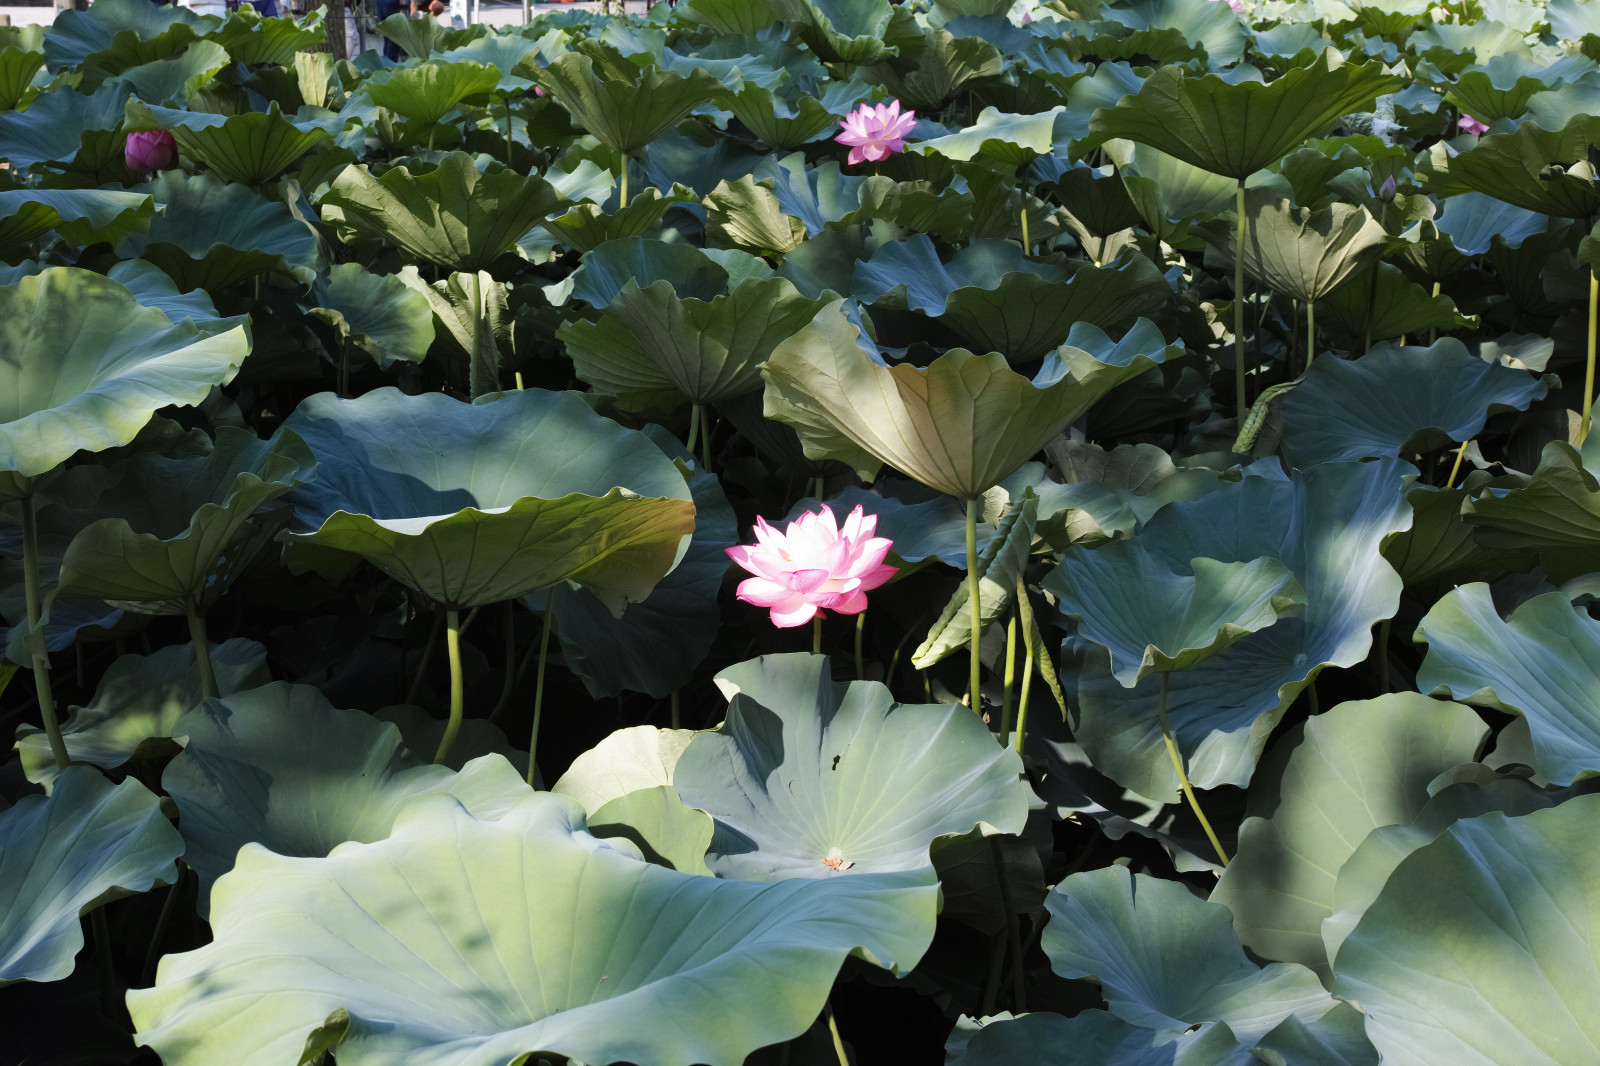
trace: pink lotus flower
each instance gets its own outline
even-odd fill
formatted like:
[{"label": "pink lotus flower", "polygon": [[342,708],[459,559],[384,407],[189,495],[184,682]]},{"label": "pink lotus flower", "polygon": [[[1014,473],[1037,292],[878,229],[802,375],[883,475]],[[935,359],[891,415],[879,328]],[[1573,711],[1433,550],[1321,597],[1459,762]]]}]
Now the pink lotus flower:
[{"label": "pink lotus flower", "polygon": [[177,165],[177,148],[172,132],[163,129],[148,131],[141,131],[128,134],[125,147],[125,162],[130,171],[141,174],[170,169]]},{"label": "pink lotus flower", "polygon": [[882,104],[872,105],[864,103],[838,124],[845,130],[834,138],[837,142],[851,147],[847,162],[853,164],[865,161],[881,161],[891,154],[904,152],[904,139],[915,127],[915,111],[900,112],[900,104],[897,98],[886,106]]},{"label": "pink lotus flower", "polygon": [[1458,120],[1457,125],[1461,131],[1474,136],[1480,136],[1488,131],[1488,125],[1468,115],[1463,114]]},{"label": "pink lotus flower", "polygon": [[755,529],[757,545],[741,545],[726,549],[733,561],[756,576],[743,580],[736,591],[739,599],[769,609],[773,625],[783,628],[802,626],[825,608],[843,614],[858,614],[867,608],[866,592],[883,584],[898,571],[883,562],[893,541],[873,536],[878,517],[865,515],[859,504],[847,517],[841,531],[830,508],[824,504],[819,512],[804,514],[780,533],[759,517]]}]

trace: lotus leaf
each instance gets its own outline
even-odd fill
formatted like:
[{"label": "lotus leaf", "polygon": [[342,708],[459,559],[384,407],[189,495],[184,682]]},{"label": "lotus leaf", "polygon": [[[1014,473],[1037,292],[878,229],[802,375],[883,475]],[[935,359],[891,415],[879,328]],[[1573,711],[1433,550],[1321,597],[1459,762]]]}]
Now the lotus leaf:
[{"label": "lotus leaf", "polygon": [[1481,485],[1464,502],[1461,513],[1486,544],[1496,548],[1572,553],[1578,570],[1587,572],[1586,561],[1600,539],[1600,480],[1595,472],[1600,468],[1600,434],[1591,434],[1582,453],[1564,442],[1554,441],[1545,446],[1535,471],[1528,477],[1510,477]]},{"label": "lotus leaf", "polygon": [[[494,68],[499,72],[498,90],[502,95],[534,88],[533,80],[515,73],[520,66],[526,72],[526,64],[537,62],[537,57],[528,60],[529,55],[541,52],[539,42],[520,36],[490,36],[476,39],[441,54],[439,60],[447,62],[468,62]],[[405,113],[401,107],[385,104],[395,110]]]},{"label": "lotus leaf", "polygon": [[142,306],[125,287],[90,271],[67,267],[51,267],[0,290],[0,367],[18,386],[0,395],[0,471],[27,478],[47,472],[80,450],[98,451],[130,443],[160,407],[199,404],[214,386],[231,380],[249,349],[248,334],[240,324],[213,335],[190,322],[175,326],[163,312]]},{"label": "lotus leaf", "polygon": [[868,478],[885,463],[946,494],[971,500],[1005,477],[1110,390],[1164,360],[1169,351],[1158,330],[1146,321],[1137,325],[1116,345],[1095,327],[1080,322],[1032,381],[1010,370],[1001,354],[980,356],[958,349],[942,355],[925,369],[906,364],[890,367],[872,359],[858,345],[860,330],[834,306],[826,307],[804,330],[775,349],[765,366],[767,416],[794,425],[805,441],[807,457],[843,459]]},{"label": "lotus leaf", "polygon": [[822,61],[862,65],[874,62],[886,53],[894,54],[885,39],[892,20],[892,9],[888,0],[768,0],[771,9],[782,23]]},{"label": "lotus leaf", "polygon": [[1292,1015],[1312,1022],[1333,1008],[1334,1002],[1309,969],[1294,963],[1271,963],[1262,968],[1247,958],[1232,930],[1232,915],[1225,906],[1196,899],[1181,883],[1128,873],[1127,868],[1113,867],[1072,875],[1053,889],[1046,901],[1052,919],[1043,934],[1043,945],[1055,973],[1066,978],[1096,975],[1111,1013],[1127,1022],[1152,1029],[1181,1032],[1206,1021],[1225,1023],[1241,1040],[1253,1042]]},{"label": "lotus leaf", "polygon": [[775,195],[764,186],[756,184],[751,176],[747,175],[734,182],[722,181],[704,200],[707,212],[706,233],[708,245],[718,248],[741,248],[753,254],[780,258],[801,244],[806,238],[806,226],[799,220],[785,215]]},{"label": "lotus leaf", "polygon": [[227,116],[148,106],[133,97],[126,103],[126,131],[164,129],[170,131],[183,154],[203,163],[226,181],[258,187],[276,177],[313,150],[335,143],[333,137],[321,125],[291,122],[273,105],[268,112],[251,112]]},{"label": "lotus leaf", "polygon": [[[1320,211],[1294,207],[1286,200],[1278,199],[1272,190],[1265,189],[1246,194],[1246,209],[1244,266],[1247,273],[1270,289],[1304,302],[1320,299],[1379,259],[1388,235],[1365,208],[1337,202]],[[1237,252],[1236,221],[1220,219],[1194,227],[1231,263]]]},{"label": "lotus leaf", "polygon": [[673,204],[691,202],[699,199],[686,186],[675,185],[666,195],[653,188],[647,189],[632,198],[627,206],[608,214],[596,203],[579,204],[563,215],[545,220],[541,225],[549,234],[566,247],[582,252],[588,252],[610,241],[652,235],[659,231],[662,217]]},{"label": "lotus leaf", "polygon": [[1399,267],[1386,262],[1376,264],[1376,279],[1370,277],[1365,285],[1360,278],[1338,288],[1317,302],[1315,309],[1319,328],[1331,328],[1351,338],[1350,348],[1362,347],[1355,340],[1369,337],[1374,341],[1398,340],[1409,334],[1421,334],[1430,330],[1450,330],[1456,326],[1456,306],[1447,295],[1431,296],[1425,287],[1407,279]]},{"label": "lotus leaf", "polygon": [[[326,858],[290,858],[248,844],[213,893],[213,944],[163,961],[155,989],[131,992],[128,1002],[141,1039],[171,1066],[193,1066],[225,1056],[245,1066],[262,1066],[299,1053],[308,1036],[337,1011],[327,1042],[347,1066],[366,1066],[418,1054],[441,1066],[488,1066],[543,1051],[591,1062],[647,1061],[669,1066],[735,1066],[758,1047],[794,1037],[811,1025],[844,958],[853,953],[900,972],[917,963],[931,939],[937,890],[910,873],[868,875],[827,883],[752,884],[688,875],[645,863],[588,835],[577,804],[558,796],[532,793],[495,820],[475,818],[451,797],[424,798],[400,816],[387,840],[345,845]],[[713,1027],[675,1024],[710,1012],[723,1019]]]},{"label": "lotus leaf", "polygon": [[498,164],[481,173],[467,153],[453,152],[444,157],[434,171],[413,175],[405,166],[394,166],[377,179],[365,165],[347,167],[322,199],[323,218],[351,235],[382,239],[413,255],[456,271],[473,272],[483,269],[514,247],[518,238],[557,207],[563,199],[542,177],[521,175]]},{"label": "lotus leaf", "polygon": [[790,151],[818,137],[824,131],[836,125],[835,115],[823,102],[812,96],[800,94],[792,104],[770,89],[747,82],[737,91],[724,94],[717,102],[728,109],[747,126],[760,142],[780,151]]},{"label": "lotus leaf", "polygon": [[224,47],[210,41],[196,41],[175,56],[131,67],[121,72],[115,80],[129,85],[138,96],[155,101],[183,106],[210,83],[218,73],[229,66],[232,61]]},{"label": "lotus leaf", "polygon": [[1426,641],[1429,649],[1418,672],[1418,688],[1527,718],[1531,735],[1535,769],[1546,779],[1561,785],[1600,771],[1600,677],[1597,672],[1600,624],[1572,605],[1564,593],[1547,593],[1524,602],[1504,621],[1497,612],[1486,584],[1476,581],[1449,592],[1420,622],[1416,639]]},{"label": "lotus leaf", "polygon": [[956,133],[920,142],[916,147],[925,152],[936,152],[950,159],[969,160],[981,155],[1003,164],[1015,167],[1027,165],[1041,155],[1049,155],[1056,151],[1057,142],[1066,140],[1065,131],[1068,118],[1065,106],[1034,115],[1015,115],[1002,113],[996,108],[990,107],[985,109],[971,125]]},{"label": "lotus leaf", "polygon": [[215,41],[225,47],[234,61],[249,66],[272,65],[294,66],[298,55],[304,55],[314,46],[324,43],[326,36],[322,26],[322,11],[310,11],[303,23],[290,18],[262,18],[253,7],[242,7],[231,12],[221,28],[207,35],[207,39]]},{"label": "lotus leaf", "polygon": [[26,245],[52,228],[73,244],[87,245],[103,241],[115,242],[148,225],[154,211],[153,200],[148,194],[102,190],[11,190],[0,194],[0,251]]},{"label": "lotus leaf", "polygon": [[651,726],[633,726],[613,732],[593,748],[579,755],[550,791],[578,802],[590,816],[608,803],[635,792],[671,785],[676,764],[696,732],[683,729],[661,729]]},{"label": "lotus leaf", "polygon": [[[1029,560],[1036,529],[1038,499],[1026,490],[1021,500],[1008,510],[973,565],[978,572],[980,632],[1006,614],[1014,601],[1017,584]],[[963,582],[957,587],[922,641],[912,655],[912,664],[923,670],[954,652],[969,647],[972,639],[972,621],[969,583]]]},{"label": "lotus leaf", "polygon": [[1434,152],[1418,171],[1431,192],[1442,197],[1470,191],[1480,192],[1517,207],[1559,217],[1590,218],[1600,207],[1600,192],[1594,188],[1592,167],[1588,162],[1587,145],[1600,140],[1600,117],[1579,115],[1558,130],[1545,130],[1532,121],[1521,122],[1513,132],[1486,134],[1470,149],[1448,158]]},{"label": "lotus leaf", "polygon": [[1042,904],[1046,890],[1041,858],[1033,843],[1023,837],[996,833],[992,827],[980,826],[965,834],[936,838],[929,852],[940,881],[943,904],[940,915],[992,937],[1005,933],[1009,915],[1043,918]]},{"label": "lotus leaf", "polygon": [[1208,0],[1135,0],[1124,6],[1110,6],[1102,9],[1102,17],[1135,30],[1176,30],[1185,42],[1201,48],[1213,69],[1237,64],[1243,56],[1247,29],[1231,10],[1223,10]]},{"label": "lotus leaf", "polygon": [[766,0],[688,0],[683,13],[688,20],[710,27],[720,34],[753,36],[771,25],[776,17]]},{"label": "lotus leaf", "polygon": [[289,494],[297,510],[289,548],[329,548],[358,554],[402,582],[453,608],[494,603],[569,579],[589,588],[614,612],[643,599],[683,553],[693,526],[689,487],[675,467],[648,439],[593,413],[576,395],[531,391],[508,393],[473,406],[436,393],[408,397],[394,389],[379,389],[353,401],[322,393],[302,402],[286,424],[306,441],[320,464],[318,480]]},{"label": "lotus leaf", "polygon": [[403,11],[385,18],[376,28],[379,34],[397,44],[407,55],[425,60],[434,52],[442,49],[446,38],[450,35],[449,27],[440,23],[429,14],[422,14],[416,17],[408,17]]},{"label": "lotus leaf", "polygon": [[626,157],[632,155],[681,121],[697,106],[715,99],[724,90],[720,82],[704,71],[696,70],[687,77],[650,66],[642,69],[607,46],[591,41],[577,44],[576,50],[533,72],[537,82],[571,114],[576,123],[607,146]]},{"label": "lotus leaf", "polygon": [[[1497,813],[1459,822],[1438,839],[1405,858],[1339,951],[1335,992],[1362,1003],[1370,1037],[1387,1060],[1432,1064],[1557,1063],[1574,1061],[1600,1045],[1600,984],[1586,977],[1595,973],[1600,952],[1592,926],[1573,918],[1595,908],[1598,879],[1589,828],[1600,809],[1600,796],[1581,796],[1553,808],[1513,819]],[[1537,880],[1539,891],[1527,891],[1530,876]]]},{"label": "lotus leaf", "polygon": [[219,315],[215,304],[202,288],[181,294],[170,276],[154,264],[138,259],[119,262],[107,272],[107,276],[125,286],[141,305],[161,310],[174,322],[192,321],[203,329],[214,332],[248,321],[247,316],[227,317]]},{"label": "lotus leaf", "polygon": [[122,122],[129,86],[113,84],[86,95],[65,88],[40,94],[25,111],[0,113],[0,154],[14,169],[25,169],[44,162],[66,162],[75,159],[87,133],[112,130]]},{"label": "lotus leaf", "polygon": [[894,196],[900,187],[890,179],[877,175],[858,176],[843,173],[838,162],[829,160],[814,168],[807,168],[803,154],[795,153],[780,159],[768,156],[750,175],[758,182],[769,183],[783,213],[798,219],[804,224],[808,236],[814,237],[828,228],[858,223]]},{"label": "lotus leaf", "polygon": [[1331,971],[1322,936],[1322,922],[1333,913],[1339,869],[1369,832],[1382,826],[1411,824],[1430,798],[1429,784],[1437,775],[1476,758],[1489,730],[1471,709],[1402,691],[1365,701],[1343,703],[1288,732],[1258,769],[1234,858],[1209,898],[1232,909],[1236,933],[1247,947],[1264,958],[1304,964],[1326,979]]},{"label": "lotus leaf", "polygon": [[905,106],[924,112],[940,110],[961,92],[973,88],[980,80],[998,77],[1004,70],[1004,60],[994,44],[980,37],[957,37],[944,28],[928,27],[916,46],[904,47],[899,63],[879,63],[873,71],[891,95],[902,101]]},{"label": "lotus leaf", "polygon": [[657,786],[652,788],[634,791],[610,801],[589,816],[589,831],[601,839],[624,838],[639,848],[646,861],[682,872],[710,876],[711,872],[703,860],[713,838],[714,824],[710,816],[701,811],[686,807],[671,786]]},{"label": "lotus leaf", "polygon": [[1009,1066],[1024,1062],[1037,1066],[1071,1066],[1088,1061],[1105,1066],[1250,1066],[1259,1061],[1240,1045],[1226,1024],[1212,1022],[1186,1034],[1131,1025],[1112,1014],[1098,1010],[1086,1010],[1070,1018],[1042,1011],[1013,1018],[990,1019],[970,1038],[962,1055],[946,1061],[952,1066]]},{"label": "lotus leaf", "polygon": [[981,821],[1003,832],[1019,833],[1026,819],[1027,797],[1016,752],[996,746],[989,730],[971,711],[957,704],[911,705],[896,703],[886,686],[868,680],[836,685],[830,678],[828,658],[819,655],[773,654],[723,670],[716,681],[731,703],[722,729],[697,734],[677,761],[672,782],[686,804],[709,812],[717,824],[707,863],[719,877],[769,881],[916,872],[928,883],[934,882],[928,847],[937,836],[968,832]]},{"label": "lotus leaf", "polygon": [[[74,11],[57,19],[45,37],[45,52],[48,64],[54,69],[84,66],[97,54],[117,48],[137,51],[140,45],[149,45],[160,38],[169,37],[181,42],[193,39],[195,31],[206,26],[205,21],[192,10],[181,7],[161,7],[153,9],[129,0],[113,0],[96,10]],[[182,26],[180,33],[171,32]]]},{"label": "lotus leaf", "polygon": [[498,91],[501,75],[497,67],[471,61],[449,61],[438,59],[390,69],[373,76],[362,83],[362,91],[376,103],[409,119],[430,126],[436,124],[453,108],[466,99]]},{"label": "lotus leaf", "polygon": [[25,45],[0,48],[0,112],[14,110],[29,103],[38,93],[38,88],[33,85],[33,80],[43,64],[43,53]]},{"label": "lotus leaf", "polygon": [[345,339],[366,351],[381,368],[387,369],[398,361],[421,362],[435,337],[433,312],[428,299],[395,276],[372,274],[355,262],[334,265],[325,277],[319,277],[313,286],[324,317]]},{"label": "lotus leaf", "polygon": [[74,957],[84,943],[79,916],[112,899],[144,891],[177,878],[174,862],[184,850],[180,837],[161,811],[158,798],[133,778],[114,785],[94,768],[69,767],[60,775],[50,796],[27,796],[0,813],[0,916],[0,986],[21,980],[56,981],[71,975]]},{"label": "lotus leaf", "polygon": [[720,262],[702,250],[684,245],[633,237],[609,242],[587,254],[571,278],[573,297],[587,301],[597,309],[607,308],[631,281],[640,290],[664,280],[668,281],[679,298],[709,302],[726,291],[730,278],[728,271]]},{"label": "lotus leaf", "polygon": [[1357,360],[1317,359],[1307,371],[1303,383],[1280,401],[1284,423],[1283,452],[1297,466],[1433,450],[1448,441],[1466,441],[1481,431],[1489,415],[1499,410],[1524,409],[1546,393],[1546,384],[1524,372],[1475,358],[1460,341],[1447,337],[1426,348],[1378,344]]}]

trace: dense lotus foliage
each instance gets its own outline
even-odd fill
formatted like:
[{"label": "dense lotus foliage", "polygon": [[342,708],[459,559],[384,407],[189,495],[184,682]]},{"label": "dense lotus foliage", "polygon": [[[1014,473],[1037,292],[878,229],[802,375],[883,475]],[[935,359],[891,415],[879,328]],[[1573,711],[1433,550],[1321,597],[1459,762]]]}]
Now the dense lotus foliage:
[{"label": "dense lotus foliage", "polygon": [[0,720],[14,741],[0,772],[0,1061],[38,1066],[415,1066],[897,1064],[1132,1066],[1592,1066],[1600,1055],[1600,434],[1592,433],[1600,253],[1600,0],[931,0],[688,0],[635,17],[559,8],[502,30],[393,16],[378,27],[409,59],[324,52],[322,22],[102,0],[47,27],[0,27]]}]

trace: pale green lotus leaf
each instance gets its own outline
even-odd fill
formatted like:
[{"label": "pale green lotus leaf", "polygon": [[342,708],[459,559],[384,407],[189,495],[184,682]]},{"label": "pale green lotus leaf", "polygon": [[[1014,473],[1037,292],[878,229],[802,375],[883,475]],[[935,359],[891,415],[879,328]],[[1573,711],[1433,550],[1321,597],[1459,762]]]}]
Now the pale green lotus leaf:
[{"label": "pale green lotus leaf", "polygon": [[[298,1056],[312,1033],[334,1017],[321,1047],[335,1047],[342,1066],[374,1066],[420,1056],[436,1066],[492,1066],[541,1051],[593,1063],[628,1061],[674,1066],[738,1066],[755,1048],[796,1037],[816,1018],[842,962],[851,954],[902,973],[919,961],[931,938],[937,890],[909,873],[871,875],[824,883],[753,884],[683,874],[641,861],[588,834],[576,803],[551,794],[531,794],[496,819],[476,818],[451,797],[426,797],[406,810],[383,842],[344,845],[326,858],[290,858],[248,844],[213,893],[212,945],[163,959],[154,989],[133,991],[128,1000],[140,1041],[156,1049],[169,1066],[199,1066],[225,1058],[242,1066],[265,1066]],[[684,1026],[683,1019],[714,1016],[719,1024]]]},{"label": "pale green lotus leaf", "polygon": [[539,42],[527,37],[514,35],[506,36],[493,35],[479,38],[441,53],[438,60],[449,62],[471,62],[496,69],[499,74],[498,90],[501,95],[533,89],[535,82],[517,72],[520,66],[525,72],[527,64],[536,62],[541,49]]},{"label": "pale green lotus leaf", "polygon": [[82,246],[105,241],[113,243],[149,225],[154,212],[154,201],[148,194],[105,190],[43,190],[20,189],[0,192],[0,249],[8,250],[27,244],[48,231],[55,230],[71,243]]},{"label": "pale green lotus leaf", "polygon": [[585,254],[579,267],[571,276],[571,297],[587,301],[598,310],[608,307],[631,281],[637,289],[645,289],[661,281],[668,281],[680,299],[694,299],[707,302],[726,292],[731,279],[727,268],[703,250],[688,245],[634,237],[609,242]]},{"label": "pale green lotus leaf", "polygon": [[690,22],[708,26],[719,34],[753,36],[770,26],[776,18],[770,5],[764,0],[685,0],[680,15]]},{"label": "pale green lotus leaf", "polygon": [[924,153],[935,152],[949,159],[964,161],[983,156],[1005,165],[1015,167],[1026,165],[1042,155],[1055,153],[1057,143],[1066,141],[1066,107],[1030,115],[1005,114],[993,107],[986,107],[974,122],[955,133],[917,143],[915,147]]},{"label": "pale green lotus leaf", "polygon": [[123,84],[103,87],[91,94],[81,94],[67,87],[40,94],[25,111],[0,113],[0,158],[6,158],[13,169],[25,169],[47,161],[70,162],[77,154],[87,133],[114,130],[122,121],[129,88]]},{"label": "pale green lotus leaf", "polygon": [[595,746],[577,757],[550,791],[577,801],[591,816],[606,804],[634,792],[673,784],[673,768],[695,734],[694,730],[658,728],[651,726],[636,726],[614,731]]},{"label": "pale green lotus leaf", "polygon": [[377,104],[411,120],[430,126],[436,124],[452,109],[469,97],[481,96],[497,91],[501,78],[499,68],[474,61],[448,61],[441,58],[395,67],[372,76],[362,83],[362,91]]},{"label": "pale green lotus leaf", "polygon": [[1385,825],[1409,825],[1430,799],[1429,785],[1439,774],[1477,757],[1489,730],[1470,708],[1403,692],[1339,705],[1288,732],[1263,762],[1254,778],[1236,852],[1209,899],[1230,908],[1240,940],[1260,957],[1304,964],[1326,979],[1332,973],[1322,938],[1322,924],[1333,912],[1340,868],[1370,831]]},{"label": "pale green lotus leaf", "polygon": [[967,832],[981,822],[1007,833],[1020,833],[1026,820],[1027,796],[1016,752],[998,746],[981,719],[960,704],[914,705],[896,703],[886,687],[876,682],[833,683],[827,657],[778,653],[737,665],[717,674],[717,683],[731,703],[721,729],[697,733],[678,760],[671,782],[687,805],[707,811],[718,823],[707,863],[719,877],[766,881],[841,877],[915,871],[929,883],[935,881],[928,848],[936,836]]},{"label": "pale green lotus leaf", "polygon": [[806,238],[806,227],[800,220],[786,215],[774,194],[763,185],[756,184],[752,176],[746,175],[734,181],[722,180],[704,200],[706,211],[706,238],[709,247],[741,249],[755,255],[780,258],[800,245]]},{"label": "pale green lotus leaf", "polygon": [[410,397],[394,389],[378,389],[352,401],[323,393],[302,401],[285,425],[303,438],[320,464],[317,480],[287,497],[296,507],[295,525],[286,534],[291,560],[300,546],[356,553],[406,585],[454,608],[497,602],[569,580],[586,586],[614,611],[643,599],[686,550],[695,512],[689,488],[673,463],[648,439],[594,413],[576,394],[532,390],[504,393],[472,406],[435,392]]},{"label": "pale green lotus leaf", "polygon": [[1292,1015],[1313,1022],[1336,1005],[1311,971],[1293,962],[1259,966],[1247,958],[1234,933],[1229,909],[1197,898],[1180,882],[1130,874],[1125,867],[1115,866],[1070,876],[1051,891],[1046,901],[1051,917],[1041,940],[1054,972],[1065,978],[1096,976],[1111,1013],[1127,1022],[1152,1029],[1182,1031],[1207,1022],[1223,1022],[1240,1040],[1251,1043]]},{"label": "pale green lotus leaf", "polygon": [[[136,3],[106,3],[98,10],[73,11],[69,16],[62,12],[45,36],[45,52],[51,68],[82,67],[97,53],[111,50],[115,46],[134,49],[168,35],[186,42],[208,26],[207,21],[190,9],[180,7],[145,9]],[[171,33],[178,27],[187,32]]]},{"label": "pale green lotus leaf", "polygon": [[428,299],[396,276],[373,274],[357,263],[336,264],[313,284],[319,307],[311,312],[334,326],[344,339],[368,353],[383,370],[398,362],[421,362],[435,338],[434,314]]},{"label": "pale green lotus leaf", "polygon": [[27,796],[0,813],[0,974],[0,986],[23,980],[54,981],[68,977],[83,940],[80,917],[107,901],[173,882],[178,874],[174,862],[184,850],[181,838],[161,811],[159,799],[136,780],[130,778],[115,786],[94,768],[68,767],[56,782],[51,796]]},{"label": "pale green lotus leaf", "polygon": [[381,36],[396,43],[409,56],[423,61],[433,53],[444,49],[446,40],[450,35],[449,24],[442,24],[430,14],[424,13],[409,18],[405,12],[398,12],[381,21],[376,28]]},{"label": "pale green lotus leaf", "polygon": [[308,53],[312,47],[324,43],[326,36],[322,23],[323,11],[314,9],[301,20],[285,17],[265,18],[251,6],[242,6],[230,13],[221,28],[205,35],[208,40],[214,41],[226,48],[233,61],[249,66],[273,64],[294,67],[297,55]]},{"label": "pale green lotus leaf", "polygon": [[623,838],[637,846],[647,861],[686,873],[712,876],[704,858],[713,838],[714,822],[705,812],[686,807],[672,786],[663,785],[631,792],[609,801],[589,815],[589,831],[601,839]]},{"label": "pale green lotus leaf", "polygon": [[[1246,192],[1244,262],[1246,274],[1273,291],[1303,302],[1319,300],[1377,261],[1383,251],[1389,235],[1364,207],[1336,202],[1319,211],[1296,207],[1269,188]],[[1231,264],[1237,254],[1237,217],[1227,217],[1196,225],[1195,229]]]},{"label": "pale green lotus leaf", "polygon": [[44,57],[42,52],[28,47],[11,46],[0,49],[0,112],[14,111],[32,101],[40,91],[33,81],[43,65]]},{"label": "pale green lotus leaf", "polygon": [[141,98],[165,104],[170,103],[183,106],[211,83],[218,73],[233,63],[227,50],[215,42],[202,40],[191,43],[178,55],[126,68],[113,81],[125,83]]},{"label": "pale green lotus leaf", "polygon": [[802,94],[797,96],[792,103],[775,91],[747,81],[739,90],[725,93],[716,102],[730,111],[764,144],[780,152],[791,151],[819,137],[822,132],[836,126],[837,117],[824,103],[813,96]]},{"label": "pale green lotus leaf", "polygon": [[571,114],[575,124],[624,157],[632,155],[676,125],[698,106],[714,99],[723,91],[722,83],[703,70],[694,70],[688,77],[649,65],[641,68],[604,43],[591,40],[578,43],[571,52],[532,72],[541,87]]}]

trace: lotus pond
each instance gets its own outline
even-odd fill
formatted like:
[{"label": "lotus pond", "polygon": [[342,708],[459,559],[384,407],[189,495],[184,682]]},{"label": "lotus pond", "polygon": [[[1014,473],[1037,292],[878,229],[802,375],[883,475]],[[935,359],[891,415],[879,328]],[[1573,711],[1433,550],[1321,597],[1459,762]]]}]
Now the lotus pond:
[{"label": "lotus pond", "polygon": [[0,28],[0,710],[13,744],[0,770],[0,1063],[36,1066],[397,1066],[958,1064],[962,1066],[1590,1066],[1600,1058],[1600,436],[1591,432],[1600,239],[1600,0],[1238,0],[690,0],[634,18],[567,9],[500,32],[395,16],[379,29],[410,58],[333,57],[319,22],[101,0],[46,27]]}]

